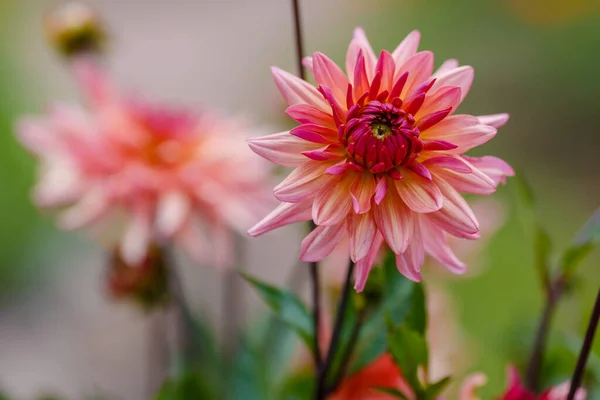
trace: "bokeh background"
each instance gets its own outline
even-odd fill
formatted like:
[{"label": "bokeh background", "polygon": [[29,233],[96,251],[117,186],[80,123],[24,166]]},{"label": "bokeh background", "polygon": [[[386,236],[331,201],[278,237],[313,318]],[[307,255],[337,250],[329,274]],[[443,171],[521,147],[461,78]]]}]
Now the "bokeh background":
[{"label": "bokeh background", "polygon": [[[372,0],[302,0],[306,52],[323,51],[342,65],[354,26],[363,26],[376,52],[382,48],[393,49],[412,28],[422,31],[422,49],[434,50],[438,64],[450,57],[475,67],[475,82],[461,110],[473,115],[509,112],[512,118],[494,140],[477,153],[497,154],[525,173],[538,196],[540,216],[560,251],[600,203],[600,140],[598,103],[600,90],[600,3],[596,0]],[[63,233],[54,228],[51,216],[38,212],[30,202],[30,190],[35,178],[34,160],[15,142],[14,122],[22,114],[41,113],[50,101],[79,101],[77,90],[61,60],[46,45],[41,24],[44,14],[58,2],[46,0],[0,0],[0,388],[19,399],[30,399],[42,393],[56,393],[78,399],[85,393],[102,393],[121,399],[144,399],[144,365],[147,361],[148,326],[159,323],[130,307],[108,300],[102,282],[106,259],[104,250],[79,233]],[[248,117],[255,125],[273,133],[290,125],[282,112],[285,107],[271,79],[269,65],[296,71],[289,2],[280,0],[91,0],[110,28],[112,42],[107,64],[116,79],[130,89],[160,100],[201,107],[206,105]],[[512,181],[494,196],[503,204],[505,223],[493,238],[471,277],[444,281],[456,303],[456,315],[469,343],[464,353],[471,371],[484,371],[491,379],[482,396],[489,399],[503,388],[507,361],[524,362],[533,329],[540,314],[542,298],[533,267],[532,238]],[[582,337],[600,277],[598,250],[581,265],[574,291],[559,307],[550,346],[555,378],[567,377],[575,358],[563,349],[564,337]],[[246,266],[254,274],[282,284],[296,264],[301,229],[292,226],[247,243]],[[186,289],[195,309],[218,326],[220,318],[219,273],[187,263],[184,256]]]}]

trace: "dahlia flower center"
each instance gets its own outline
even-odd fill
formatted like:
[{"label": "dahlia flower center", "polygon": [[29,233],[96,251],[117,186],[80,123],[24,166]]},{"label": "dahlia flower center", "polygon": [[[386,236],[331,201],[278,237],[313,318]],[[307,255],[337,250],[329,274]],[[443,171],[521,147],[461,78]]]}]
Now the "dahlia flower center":
[{"label": "dahlia flower center", "polygon": [[411,114],[406,112],[396,105],[391,103],[383,103],[376,100],[368,103],[361,107],[357,105],[349,111],[345,129],[346,147],[349,155],[355,163],[364,167],[375,173],[384,173],[415,159],[424,146],[419,138],[419,130],[414,126],[415,120]]}]

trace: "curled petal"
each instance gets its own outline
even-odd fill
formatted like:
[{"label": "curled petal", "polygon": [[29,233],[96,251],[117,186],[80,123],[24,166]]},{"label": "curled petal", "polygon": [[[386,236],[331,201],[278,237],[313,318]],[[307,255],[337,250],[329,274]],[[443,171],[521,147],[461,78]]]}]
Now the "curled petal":
[{"label": "curled petal", "polygon": [[440,74],[436,74],[436,81],[431,89],[431,93],[434,93],[443,87],[448,86],[459,87],[461,90],[461,95],[460,102],[464,99],[469,91],[473,81],[474,75],[474,69],[470,66],[462,66]]},{"label": "curled petal", "polygon": [[346,100],[346,94],[349,81],[343,72],[332,60],[322,53],[316,52],[313,56],[313,61],[314,73],[317,83],[329,88],[339,104],[345,104]]},{"label": "curled petal", "polygon": [[305,81],[291,74],[276,67],[271,68],[275,82],[289,105],[304,104],[310,104],[324,111],[328,111],[329,107],[327,103],[317,89]]},{"label": "curled petal", "polygon": [[422,278],[421,275],[421,267],[424,261],[424,247],[419,225],[415,224],[412,238],[410,244],[405,252],[396,255],[396,265],[400,273],[401,273],[409,279],[416,282],[420,282]]},{"label": "curled petal", "polygon": [[356,28],[354,32],[354,36],[349,46],[346,58],[346,72],[351,81],[350,83],[355,84],[352,80],[355,75],[355,67],[360,53],[362,53],[364,58],[366,74],[369,80],[373,78],[376,62],[376,58],[372,48],[368,41],[364,31],[362,28]]},{"label": "curled petal", "polygon": [[350,258],[355,262],[367,256],[370,249],[371,248],[377,232],[377,227],[372,215],[370,213],[358,214],[353,213],[349,216],[349,220],[350,252]]},{"label": "curled petal", "polygon": [[406,168],[401,171],[403,179],[394,181],[397,191],[404,202],[412,210],[419,213],[427,213],[436,211],[441,209],[443,204],[443,196],[436,184],[432,181],[425,178]]},{"label": "curled petal", "polygon": [[383,236],[378,232],[376,232],[375,237],[367,254],[364,258],[360,259],[356,264],[355,277],[355,283],[354,287],[357,292],[362,292],[366,283],[369,273],[375,261],[377,256],[384,241]]},{"label": "curled petal", "polygon": [[396,190],[388,190],[379,206],[374,208],[374,215],[378,228],[391,250],[396,254],[403,253],[406,249],[409,243],[413,229],[413,218],[411,212],[401,199]]},{"label": "curled petal", "polygon": [[318,191],[313,203],[312,215],[314,222],[318,225],[330,226],[337,224],[348,215],[352,206],[352,199],[350,195],[350,188],[354,179],[353,173],[348,173],[341,176],[337,175],[332,176]]},{"label": "curled petal", "polygon": [[432,113],[442,110],[451,109],[450,114],[457,108],[460,103],[461,97],[461,89],[457,87],[444,87],[436,92],[425,97],[425,100],[422,106],[414,116],[416,120],[418,120]]},{"label": "curled petal", "polygon": [[328,144],[332,142],[337,139],[337,133],[334,129],[327,127],[314,124],[307,123],[298,126],[290,130],[290,134],[310,142],[324,144]]},{"label": "curled petal", "polygon": [[297,104],[287,108],[286,113],[293,119],[302,124],[312,124],[324,126],[330,128],[336,129],[335,123],[333,121],[333,116],[329,113],[325,112],[317,107],[307,104]]},{"label": "curled petal", "polygon": [[162,195],[159,200],[157,205],[156,226],[160,233],[168,237],[173,235],[182,227],[185,222],[187,217],[191,211],[192,205],[189,197],[183,193],[178,191],[169,191]]},{"label": "curled petal", "polygon": [[420,40],[420,32],[416,30],[411,31],[392,53],[392,57],[394,61],[397,66],[403,65],[406,61],[416,53],[418,49]]},{"label": "curled petal", "polygon": [[479,388],[487,384],[488,380],[486,375],[480,373],[476,373],[470,375],[465,378],[461,386],[459,396],[459,400],[480,400],[480,398],[476,392]]},{"label": "curled petal", "polygon": [[263,234],[277,228],[290,224],[302,221],[309,221],[312,217],[312,199],[297,203],[282,203],[275,209],[248,231],[248,235],[255,237]]},{"label": "curled petal", "polygon": [[404,72],[408,72],[408,76],[407,81],[402,91],[401,97],[404,98],[405,96],[424,82],[430,77],[433,70],[433,53],[429,51],[423,51],[413,55],[403,64],[396,63],[396,70],[394,80],[398,79]]},{"label": "curled petal", "polygon": [[333,226],[318,226],[303,239],[301,246],[301,260],[308,262],[315,262],[320,261],[332,252],[336,248],[340,241],[346,234],[346,221],[345,219],[340,223]]},{"label": "curled petal", "polygon": [[381,204],[382,201],[388,189],[388,180],[384,177],[385,178],[380,178],[377,182],[375,192],[374,200],[377,205]]},{"label": "curled petal", "polygon": [[469,205],[455,189],[446,181],[440,177],[436,171],[433,176],[433,182],[437,185],[443,196],[443,208],[436,212],[428,214],[429,219],[435,223],[441,228],[454,236],[469,239],[474,239],[479,237],[479,225],[475,216]]},{"label": "curled petal", "polygon": [[297,167],[307,161],[306,156],[302,155],[302,152],[317,149],[319,144],[309,142],[293,135],[286,131],[276,134],[248,139],[248,145],[255,153],[272,162],[279,165],[291,167]]},{"label": "curled petal", "polygon": [[358,173],[352,185],[350,190],[352,198],[354,212],[358,214],[364,213],[370,210],[371,206],[371,201],[376,189],[375,177],[369,173]]},{"label": "curled petal", "polygon": [[477,117],[480,123],[486,125],[491,126],[495,128],[499,128],[506,124],[506,123],[509,119],[509,114],[503,113],[501,114],[487,115],[483,116],[479,116]]},{"label": "curled petal", "polygon": [[367,70],[365,58],[362,52],[359,52],[354,71],[353,82],[353,88],[354,100],[357,101],[369,90],[369,79],[367,74]]},{"label": "curled petal", "polygon": [[309,160],[294,170],[278,185],[274,189],[274,194],[280,201],[289,202],[297,202],[303,199],[314,195],[319,188],[327,181],[330,175],[325,175],[325,170],[334,164],[334,162],[328,161],[317,161]]},{"label": "curled petal", "polygon": [[457,257],[448,245],[446,236],[443,230],[430,220],[431,214],[419,216],[419,223],[425,251],[452,272],[458,274],[462,274],[466,272],[467,266],[461,261]]},{"label": "curled petal", "polygon": [[473,157],[464,156],[464,158],[493,181],[496,186],[501,183],[506,183],[506,176],[514,176],[515,172],[507,163],[499,158],[493,156]]},{"label": "curled petal", "polygon": [[342,147],[333,145],[327,145],[327,146],[314,150],[303,151],[302,154],[307,157],[313,160],[322,160],[320,161],[329,160],[339,160],[344,154],[344,150]]}]

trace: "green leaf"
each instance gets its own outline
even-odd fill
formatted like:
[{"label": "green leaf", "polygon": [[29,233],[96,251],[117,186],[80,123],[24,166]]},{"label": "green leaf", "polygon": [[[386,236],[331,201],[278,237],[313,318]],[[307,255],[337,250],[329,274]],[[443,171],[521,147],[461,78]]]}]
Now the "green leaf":
[{"label": "green leaf", "polygon": [[425,400],[434,400],[438,398],[438,397],[443,391],[451,381],[451,377],[449,376],[429,385],[426,389],[425,394]]},{"label": "green leaf", "polygon": [[246,274],[240,273],[242,277],[254,287],[258,293],[274,312],[277,316],[300,336],[308,348],[312,351],[314,347],[313,334],[314,336],[312,316],[300,299],[292,293],[264,283]]},{"label": "green leaf", "polygon": [[387,394],[394,397],[406,400],[409,400],[403,393],[398,390],[394,388],[381,387],[377,386],[372,389],[382,393]]},{"label": "green leaf", "polygon": [[569,248],[563,253],[561,266],[563,271],[567,277],[572,276],[575,271],[580,264],[585,258],[594,248],[594,244],[589,242],[581,245],[575,245]]},{"label": "green leaf", "polygon": [[600,209],[598,209],[587,221],[583,226],[578,233],[575,238],[574,243],[581,245],[588,243],[596,243],[600,242]]},{"label": "green leaf", "polygon": [[[394,254],[390,252],[385,259],[381,269],[383,273],[383,297],[372,312],[370,317],[365,323],[360,332],[357,346],[348,373],[355,373],[369,364],[383,354],[387,347],[387,332],[386,317],[393,326],[402,323],[416,303],[412,298],[421,296],[419,285],[409,280],[399,273],[396,267]],[[419,313],[412,316],[415,324],[419,326]]]},{"label": "green leaf", "polygon": [[165,382],[154,400],[188,400],[192,399],[197,400],[212,399],[215,395],[211,393],[209,388],[201,374],[196,371],[188,371],[180,377]]},{"label": "green leaf", "polygon": [[230,381],[227,386],[229,392],[227,398],[231,400],[263,400],[271,397],[269,394],[269,382],[266,376],[266,360],[264,352],[259,346],[254,346],[246,340],[243,340],[233,361],[233,369]]},{"label": "green leaf", "polygon": [[405,320],[404,323],[412,329],[416,331],[423,336],[425,335],[427,324],[426,299],[424,289],[422,284],[416,284],[413,289],[413,293],[410,299],[410,308]]},{"label": "green leaf", "polygon": [[427,370],[428,362],[428,351],[425,337],[405,324],[397,326],[388,336],[388,348],[390,353],[396,364],[400,369],[407,382],[413,390],[418,395],[423,392],[423,388],[418,376],[419,367],[422,366]]}]

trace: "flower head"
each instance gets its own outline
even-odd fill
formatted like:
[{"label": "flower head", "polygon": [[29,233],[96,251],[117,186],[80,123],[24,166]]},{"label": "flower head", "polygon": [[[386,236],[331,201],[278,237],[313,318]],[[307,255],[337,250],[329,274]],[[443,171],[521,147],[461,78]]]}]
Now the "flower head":
[{"label": "flower head", "polygon": [[222,119],[209,113],[194,113],[153,104],[134,98],[123,96],[89,60],[79,60],[73,66],[90,103],[89,110],[74,106],[55,105],[46,117],[22,119],[18,127],[18,135],[22,143],[41,159],[40,178],[34,193],[35,202],[42,207],[67,207],[59,217],[59,225],[68,230],[91,225],[123,212],[127,220],[119,245],[124,262],[136,266],[144,259],[149,243],[173,240],[182,245],[193,257],[202,258],[207,248],[218,257],[217,264],[226,265],[231,254],[230,230],[245,231],[257,216],[264,213],[268,198],[267,183],[270,171],[267,164],[253,156],[243,141],[250,133],[238,121]]},{"label": "flower head", "polygon": [[419,33],[414,31],[391,53],[384,50],[376,57],[362,30],[357,28],[348,50],[345,73],[323,53],[316,53],[303,62],[314,74],[318,88],[278,68],[273,68],[275,82],[290,105],[286,113],[301,124],[290,131],[250,140],[250,148],[273,163],[296,168],[273,192],[283,203],[250,231],[250,235],[258,235],[286,224],[312,219],[318,227],[303,240],[301,258],[306,261],[318,261],[328,255],[348,233],[350,240],[350,256],[357,264],[356,289],[361,290],[380,247],[385,242],[396,255],[398,269],[415,282],[421,279],[420,269],[426,251],[456,273],[463,273],[467,267],[451,252],[444,233],[473,240],[479,236],[479,227],[473,212],[459,193],[489,194],[514,171],[503,161],[494,157],[468,158],[463,153],[490,140],[508,119],[506,114],[479,117],[453,114],[471,86],[473,69],[467,66],[459,67],[455,60],[448,60],[433,74],[433,54],[428,51],[417,52]]}]

